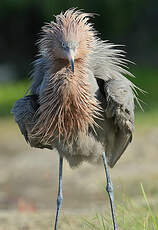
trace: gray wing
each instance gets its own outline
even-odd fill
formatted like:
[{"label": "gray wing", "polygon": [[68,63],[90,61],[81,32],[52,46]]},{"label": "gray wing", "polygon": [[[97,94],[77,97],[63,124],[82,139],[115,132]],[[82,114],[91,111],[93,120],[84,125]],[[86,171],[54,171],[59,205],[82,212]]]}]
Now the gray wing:
[{"label": "gray wing", "polygon": [[108,163],[112,168],[125,150],[132,139],[132,134],[134,127],[134,94],[132,89],[133,85],[127,78],[123,78],[121,79],[112,79],[106,82],[101,79],[97,79],[99,87],[101,96],[102,94],[101,101],[103,106],[104,112],[104,126],[105,136],[104,141],[106,154],[108,159]]},{"label": "gray wing", "polygon": [[41,56],[41,57],[37,59],[34,63],[34,67],[32,75],[33,81],[33,82],[30,88],[30,94],[33,94],[40,95],[46,86],[47,85],[48,77],[47,78],[49,60],[44,56]]},{"label": "gray wing", "polygon": [[37,115],[36,111],[37,111],[39,107],[38,100],[38,96],[36,95],[28,95],[23,98],[19,99],[14,105],[11,112],[14,114],[15,120],[17,123],[19,127],[21,132],[24,136],[26,141],[29,142],[32,147],[41,148],[45,148],[52,149],[52,146],[48,144],[44,143],[41,143],[39,138],[37,137],[33,137],[32,134],[32,129],[33,129],[35,124],[36,124]]},{"label": "gray wing", "polygon": [[33,73],[32,74],[33,82],[31,86],[27,92],[30,91],[30,95],[26,96],[25,96],[17,101],[16,102],[13,107],[11,112],[14,114],[15,120],[17,123],[19,127],[27,142],[30,142],[28,137],[29,135],[29,133],[33,127],[33,122],[34,124],[33,118],[35,118],[35,116],[34,116],[39,106],[38,101],[39,95],[41,91],[42,86],[44,85],[45,79],[45,75],[47,67],[47,60],[45,56],[42,56],[39,58],[33,63],[34,65]]},{"label": "gray wing", "polygon": [[43,55],[34,62],[34,69],[32,74],[33,80],[33,82],[31,86],[27,92],[30,91],[30,95],[26,96],[25,96],[17,101],[16,102],[13,107],[11,112],[14,114],[15,120],[20,128],[21,132],[24,136],[26,141],[29,142],[32,147],[43,148],[52,148],[51,146],[43,143],[40,143],[39,138],[36,138],[32,136],[32,130],[36,122],[37,116],[36,110],[37,111],[39,107],[38,99],[39,100],[41,94],[45,88],[47,84],[48,80],[48,67],[49,61],[46,56]]},{"label": "gray wing", "polygon": [[33,118],[34,120],[34,116],[39,106],[38,103],[38,99],[37,95],[31,95],[27,96],[24,96],[26,97],[22,98],[15,102],[15,103],[11,111],[13,114],[22,134],[24,135],[26,141],[29,142],[29,140],[28,136],[29,132],[33,127],[34,123]]}]

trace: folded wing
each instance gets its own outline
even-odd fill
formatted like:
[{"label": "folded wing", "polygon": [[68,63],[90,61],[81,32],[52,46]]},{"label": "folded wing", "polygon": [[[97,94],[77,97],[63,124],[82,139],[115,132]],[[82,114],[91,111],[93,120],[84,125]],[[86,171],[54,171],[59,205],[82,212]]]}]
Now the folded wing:
[{"label": "folded wing", "polygon": [[104,126],[105,136],[104,141],[105,149],[108,160],[108,163],[112,168],[125,150],[132,139],[132,134],[134,127],[134,94],[132,88],[132,84],[129,80],[125,78],[120,79],[111,79],[107,81],[101,80],[103,79],[98,79],[98,83],[100,90],[101,95],[102,93],[102,101],[104,112]]}]

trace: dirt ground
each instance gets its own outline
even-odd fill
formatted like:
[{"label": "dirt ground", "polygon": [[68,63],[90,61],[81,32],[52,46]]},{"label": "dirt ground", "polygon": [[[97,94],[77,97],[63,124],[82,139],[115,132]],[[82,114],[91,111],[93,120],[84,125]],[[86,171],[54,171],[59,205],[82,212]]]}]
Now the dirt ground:
[{"label": "dirt ground", "polygon": [[[56,151],[33,149],[26,144],[17,127],[13,120],[2,120],[0,123],[0,230],[28,230],[49,229],[53,220],[55,214],[58,177],[58,155]],[[149,127],[136,130],[132,143],[116,165],[110,172],[112,177],[115,190],[116,203],[121,203],[126,195],[137,202],[141,202],[140,197],[142,196],[139,183],[143,183],[144,187],[149,199],[154,202],[154,207],[158,207],[157,203],[158,201],[158,186],[157,182],[158,166],[158,126]],[[71,222],[75,222],[75,226],[80,226],[79,215],[86,216],[105,212],[109,207],[107,195],[104,187],[105,183],[105,179],[103,166],[93,166],[88,164],[84,164],[80,167],[76,169],[70,169],[66,161],[64,161],[63,178],[63,186],[64,200],[62,208],[62,228],[58,229],[72,229],[65,226],[69,226],[69,217],[71,214]]]}]

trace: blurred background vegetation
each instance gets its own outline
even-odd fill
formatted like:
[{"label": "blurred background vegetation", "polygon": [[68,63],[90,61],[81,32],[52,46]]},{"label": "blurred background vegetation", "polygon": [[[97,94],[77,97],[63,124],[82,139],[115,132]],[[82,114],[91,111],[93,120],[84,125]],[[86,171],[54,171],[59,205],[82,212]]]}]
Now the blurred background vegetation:
[{"label": "blurred background vegetation", "polygon": [[42,1],[36,0],[2,0],[0,3],[0,49],[1,53],[0,58],[0,116],[9,116],[11,107],[15,100],[24,95],[25,90],[29,84],[29,74],[32,68],[31,64],[37,53],[36,41],[38,40],[40,31],[44,23],[54,19],[53,15],[54,15],[71,7],[77,7],[83,9],[87,12],[93,12],[98,14],[93,21],[100,37],[105,40],[109,40],[114,43],[126,45],[124,48],[127,53],[127,58],[137,64],[135,65],[131,65],[130,70],[134,73],[137,78],[132,81],[149,93],[140,98],[147,104],[143,106],[145,111],[157,110],[158,104],[157,105],[158,96],[157,92],[158,78],[158,31],[157,27],[158,5],[158,0],[147,1],[149,0],[100,0],[96,1],[86,0],[61,0],[63,1],[49,0]]}]

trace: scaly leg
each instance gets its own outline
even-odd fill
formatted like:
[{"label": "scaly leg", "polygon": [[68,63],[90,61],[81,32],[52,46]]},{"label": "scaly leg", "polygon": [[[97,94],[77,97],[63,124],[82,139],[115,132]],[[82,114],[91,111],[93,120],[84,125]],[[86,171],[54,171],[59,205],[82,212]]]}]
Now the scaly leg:
[{"label": "scaly leg", "polygon": [[59,163],[59,181],[58,190],[57,205],[56,216],[54,230],[57,230],[58,219],[60,212],[62,202],[63,198],[62,191],[62,177],[63,161],[63,157],[60,156]]},{"label": "scaly leg", "polygon": [[113,190],[113,186],[112,181],[111,181],[109,172],[108,167],[107,161],[105,153],[105,151],[102,156],[105,170],[107,182],[106,190],[109,196],[110,204],[111,208],[112,218],[113,222],[114,230],[117,230],[117,226],[116,222],[115,211],[114,199]]}]

